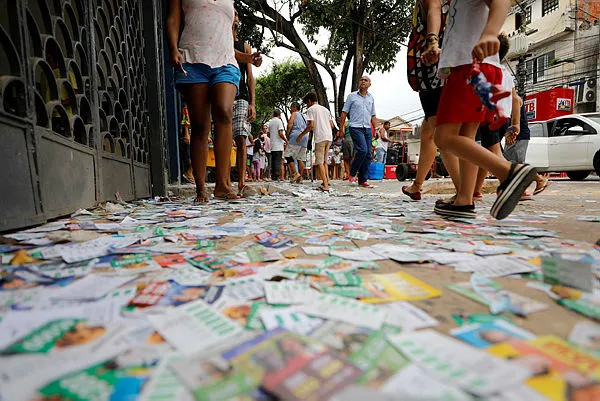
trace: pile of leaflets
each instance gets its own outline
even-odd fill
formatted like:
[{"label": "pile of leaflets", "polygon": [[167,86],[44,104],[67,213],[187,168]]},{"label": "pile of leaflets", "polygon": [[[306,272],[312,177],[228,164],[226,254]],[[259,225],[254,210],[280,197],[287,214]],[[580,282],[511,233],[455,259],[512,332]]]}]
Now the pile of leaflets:
[{"label": "pile of leaflets", "polygon": [[[473,220],[443,220],[432,215],[430,202],[410,202],[380,193],[314,194],[296,191],[295,195],[279,195],[203,205],[157,199],[130,203],[108,203],[92,210],[81,210],[68,218],[0,237],[0,401],[41,400],[329,400],[476,400],[515,401],[600,399],[600,324],[600,292],[597,278],[600,250],[592,245],[560,239],[557,233],[543,229],[544,216],[519,215],[501,224],[484,217]],[[515,317],[533,318],[553,301],[580,314],[581,319],[566,339],[522,329]],[[443,289],[462,294],[465,304],[474,301],[489,307],[489,314],[446,316],[457,323],[450,331],[439,329],[441,316],[432,316],[411,302],[441,297]],[[525,279],[532,292],[543,291],[549,295],[546,304],[507,290],[493,278],[502,276]],[[417,271],[449,269],[466,279],[437,288],[417,278]]]}]

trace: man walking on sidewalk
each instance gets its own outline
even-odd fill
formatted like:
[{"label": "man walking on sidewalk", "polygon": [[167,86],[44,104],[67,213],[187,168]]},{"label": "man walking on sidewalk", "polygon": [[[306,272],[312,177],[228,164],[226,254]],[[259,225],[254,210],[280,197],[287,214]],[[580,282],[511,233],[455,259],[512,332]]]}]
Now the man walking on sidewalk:
[{"label": "man walking on sidewalk", "polygon": [[371,85],[371,80],[367,75],[360,78],[359,90],[348,95],[340,118],[340,130],[338,135],[343,135],[347,117],[350,116],[349,123],[350,131],[355,151],[355,155],[350,168],[350,173],[349,182],[355,182],[358,173],[358,183],[360,187],[370,188],[373,186],[367,182],[372,156],[372,137],[371,124],[375,127],[377,123],[375,112],[374,97],[367,91]]}]

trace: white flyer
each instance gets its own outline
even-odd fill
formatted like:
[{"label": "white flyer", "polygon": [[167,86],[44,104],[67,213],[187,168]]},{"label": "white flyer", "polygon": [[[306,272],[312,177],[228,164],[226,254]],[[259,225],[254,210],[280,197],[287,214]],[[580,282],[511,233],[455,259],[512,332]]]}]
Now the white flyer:
[{"label": "white flyer", "polygon": [[66,286],[56,290],[48,291],[48,297],[52,299],[73,300],[93,300],[101,298],[111,291],[135,279],[135,277],[131,276],[119,277],[94,274],[86,276]]},{"label": "white flyer", "polygon": [[308,255],[329,255],[330,249],[328,246],[302,246],[303,251]]},{"label": "white flyer", "polygon": [[600,324],[587,321],[579,321],[573,328],[568,338],[569,342],[587,348],[596,355],[600,357]]},{"label": "white flyer", "polygon": [[388,258],[382,256],[367,248],[360,248],[356,250],[346,251],[336,251],[332,250],[330,253],[331,256],[337,256],[341,258],[349,260],[362,261],[370,261],[383,260]]},{"label": "white flyer", "polygon": [[265,295],[264,286],[264,281],[259,278],[248,277],[250,278],[243,277],[235,278],[229,279],[222,284],[226,286],[226,294],[231,297],[238,300],[250,300],[263,297]]},{"label": "white flyer", "polygon": [[456,271],[461,272],[473,272],[488,277],[495,277],[504,276],[521,273],[526,273],[538,271],[540,267],[513,256],[501,255],[485,257],[482,261],[477,260],[461,262],[455,265]]},{"label": "white flyer", "polygon": [[422,401],[432,400],[465,401],[471,401],[472,399],[468,394],[454,387],[448,385],[431,376],[425,371],[415,364],[411,364],[402,369],[391,377],[381,388],[382,393],[394,394],[397,400]]},{"label": "white flyer", "polygon": [[264,288],[266,301],[270,304],[299,304],[308,302],[315,298],[319,293],[309,287],[308,283],[302,283],[286,280],[285,281],[275,282],[264,282]]},{"label": "white flyer", "polygon": [[299,305],[295,307],[297,311],[303,312],[308,315],[338,321],[346,322],[358,326],[370,328],[374,330],[378,330],[384,322],[387,311],[381,307],[365,303],[344,297],[328,294],[321,294],[307,304]]},{"label": "white flyer", "polygon": [[148,382],[144,387],[139,399],[141,401],[163,401],[167,400],[188,401],[193,401],[195,400],[192,394],[182,382],[179,378],[170,368],[171,363],[185,358],[183,354],[172,354],[164,357],[159,364]]},{"label": "white flyer", "polygon": [[494,245],[480,245],[473,251],[475,255],[482,256],[489,256],[498,255],[509,254],[513,251],[510,248],[502,246]]},{"label": "white flyer", "polygon": [[436,326],[440,323],[424,311],[408,302],[394,302],[380,306],[387,309],[387,314],[385,319],[385,323],[396,327],[400,327],[403,332],[417,330]]},{"label": "white flyer", "polygon": [[481,264],[485,263],[484,258],[470,253],[458,252],[436,252],[432,253],[427,254],[428,259],[440,264],[448,265],[455,264],[463,262],[478,262]]},{"label": "white flyer", "polygon": [[323,324],[325,320],[318,318],[313,318],[297,311],[292,307],[288,307],[284,308],[262,308],[259,313],[266,330],[272,330],[279,327],[283,328],[301,335],[307,335],[315,329]]},{"label": "white flyer", "polygon": [[464,390],[483,397],[511,388],[521,385],[532,373],[524,367],[519,366],[431,330],[424,330],[388,336],[389,341],[406,356],[430,374],[450,385],[457,386]]},{"label": "white flyer", "polygon": [[159,315],[149,315],[148,318],[162,336],[173,346],[182,352],[191,353],[200,351],[220,342],[224,339],[232,337],[237,335],[243,331],[241,327],[231,320],[224,316],[217,310],[211,307],[202,300],[198,300],[178,307],[171,310],[167,313]]}]

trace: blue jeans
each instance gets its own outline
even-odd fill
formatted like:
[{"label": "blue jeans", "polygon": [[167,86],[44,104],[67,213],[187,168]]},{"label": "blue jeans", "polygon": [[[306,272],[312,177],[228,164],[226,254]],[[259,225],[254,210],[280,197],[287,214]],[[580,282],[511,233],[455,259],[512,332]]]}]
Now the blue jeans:
[{"label": "blue jeans", "polygon": [[382,148],[376,148],[375,151],[375,159],[377,163],[380,163],[385,164],[386,162],[387,150]]},{"label": "blue jeans", "polygon": [[358,172],[358,182],[361,183],[368,181],[369,172],[372,156],[372,152],[371,148],[372,144],[372,133],[370,128],[360,128],[350,127],[350,132],[353,142],[355,153],[355,155],[350,168],[350,175],[355,176]]}]

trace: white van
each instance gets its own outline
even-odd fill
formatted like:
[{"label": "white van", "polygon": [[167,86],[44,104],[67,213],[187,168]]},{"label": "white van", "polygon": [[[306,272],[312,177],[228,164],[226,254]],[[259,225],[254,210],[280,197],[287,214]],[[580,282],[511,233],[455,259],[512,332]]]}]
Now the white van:
[{"label": "white van", "polygon": [[526,157],[526,162],[537,168],[540,172],[566,172],[568,177],[573,180],[582,180],[589,176],[594,170],[600,177],[600,113],[589,113],[564,116],[542,122],[533,122],[529,123],[531,135]]}]

